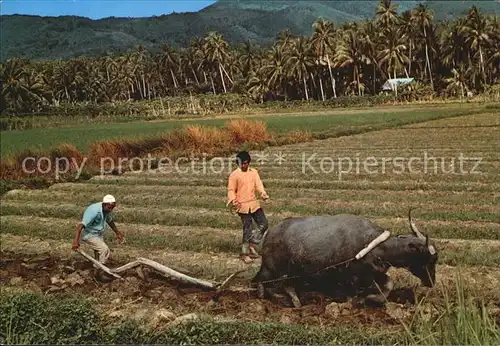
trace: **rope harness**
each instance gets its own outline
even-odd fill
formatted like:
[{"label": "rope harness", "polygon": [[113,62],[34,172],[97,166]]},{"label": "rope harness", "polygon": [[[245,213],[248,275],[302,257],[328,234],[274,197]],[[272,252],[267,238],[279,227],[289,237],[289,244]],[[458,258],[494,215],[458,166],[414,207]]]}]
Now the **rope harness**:
[{"label": "rope harness", "polygon": [[282,281],[287,280],[309,276],[313,276],[323,271],[337,267],[344,264],[349,263],[355,260],[359,260],[363,257],[370,252],[381,243],[387,240],[390,235],[390,231],[385,231],[377,237],[361,250],[353,257],[349,259],[340,262],[326,267],[322,269],[316,271],[310,274],[291,276],[293,277],[287,277],[264,281],[261,283],[266,283]]},{"label": "rope harness", "polygon": [[307,276],[312,276],[329,269],[335,268],[343,264],[351,262],[357,259],[353,257],[349,259],[324,268],[310,274],[302,275],[291,276],[291,277],[286,276],[281,278],[270,280],[262,281],[258,282],[264,284],[269,283],[278,282],[288,280],[290,280]]}]

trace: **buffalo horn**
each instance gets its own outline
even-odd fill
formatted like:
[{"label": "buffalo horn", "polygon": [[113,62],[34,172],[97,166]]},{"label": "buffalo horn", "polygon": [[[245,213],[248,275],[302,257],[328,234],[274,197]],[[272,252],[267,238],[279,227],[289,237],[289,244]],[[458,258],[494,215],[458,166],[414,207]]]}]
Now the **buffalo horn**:
[{"label": "buffalo horn", "polygon": [[426,238],[418,229],[414,223],[411,218],[411,210],[410,208],[408,216],[409,218],[410,227],[414,234],[420,239],[425,240]]},{"label": "buffalo horn", "polygon": [[386,230],[376,238],[369,244],[354,257],[358,260],[364,256],[369,252],[372,250],[381,243],[387,240],[390,236],[390,232]]},{"label": "buffalo horn", "polygon": [[435,255],[436,254],[436,250],[435,250],[434,246],[429,244],[429,239],[427,235],[426,236],[426,245],[429,251],[429,252],[431,255]]}]

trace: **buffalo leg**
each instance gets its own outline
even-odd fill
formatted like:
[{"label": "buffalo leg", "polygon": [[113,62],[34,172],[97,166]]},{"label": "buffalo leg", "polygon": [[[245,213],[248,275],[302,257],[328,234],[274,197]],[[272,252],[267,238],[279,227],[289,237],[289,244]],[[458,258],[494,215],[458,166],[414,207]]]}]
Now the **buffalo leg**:
[{"label": "buffalo leg", "polygon": [[387,275],[385,274],[381,274],[374,278],[374,280],[378,287],[379,293],[375,294],[371,294],[367,296],[367,299],[373,302],[381,304],[385,303],[388,297],[394,286],[392,279]]},{"label": "buffalo leg", "polygon": [[261,266],[261,268],[252,281],[255,284],[257,284],[257,288],[258,296],[259,299],[264,299],[265,297],[270,295],[269,293],[268,284],[265,282],[271,280],[272,276],[270,271],[264,266]]},{"label": "buffalo leg", "polygon": [[297,295],[295,288],[292,286],[285,286],[284,288],[286,293],[289,295],[295,308],[299,308],[301,307],[301,303],[300,300]]}]

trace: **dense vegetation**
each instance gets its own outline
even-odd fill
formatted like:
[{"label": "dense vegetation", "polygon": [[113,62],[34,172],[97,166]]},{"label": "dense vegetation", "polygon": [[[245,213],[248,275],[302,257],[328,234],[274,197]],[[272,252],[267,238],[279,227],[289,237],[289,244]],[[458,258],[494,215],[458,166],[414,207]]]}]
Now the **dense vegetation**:
[{"label": "dense vegetation", "polygon": [[193,39],[190,46],[180,49],[166,43],[159,52],[152,52],[141,46],[126,53],[96,58],[83,57],[66,60],[39,61],[14,58],[1,65],[0,78],[4,84],[2,90],[2,112],[18,114],[44,111],[51,106],[63,104],[96,103],[150,99],[163,97],[204,93],[238,93],[251,95],[258,102],[267,99],[310,99],[323,100],[344,95],[378,94],[383,83],[389,78],[411,76],[418,80],[411,92],[422,98],[431,98],[437,95],[452,95],[464,98],[469,93],[498,93],[500,53],[500,26],[497,17],[485,15],[473,6],[466,15],[451,21],[437,22],[431,10],[425,5],[421,4],[400,14],[390,0],[383,0],[378,4],[374,19],[347,23],[337,28],[332,22],[319,18],[314,25],[312,36],[296,36],[289,30],[281,31],[272,47],[266,50],[248,43],[238,47],[231,47],[222,35],[212,31],[204,38]]}]

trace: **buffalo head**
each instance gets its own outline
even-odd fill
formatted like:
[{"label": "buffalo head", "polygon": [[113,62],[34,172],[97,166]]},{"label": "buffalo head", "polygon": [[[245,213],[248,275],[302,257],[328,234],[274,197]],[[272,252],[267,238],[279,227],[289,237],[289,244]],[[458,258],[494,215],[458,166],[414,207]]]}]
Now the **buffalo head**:
[{"label": "buffalo head", "polygon": [[407,265],[410,272],[421,280],[423,285],[429,287],[433,287],[435,283],[435,270],[438,257],[436,249],[429,241],[429,237],[427,235],[423,235],[418,229],[412,220],[411,215],[411,208],[408,216],[411,229],[416,238],[415,240],[408,243],[409,251],[411,254],[409,261]]}]

